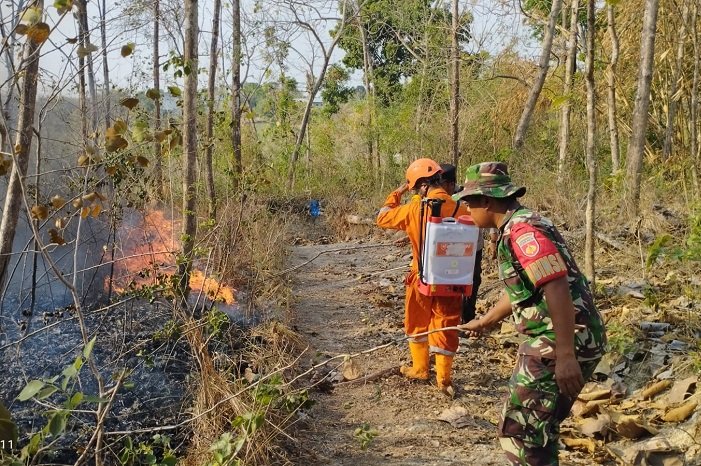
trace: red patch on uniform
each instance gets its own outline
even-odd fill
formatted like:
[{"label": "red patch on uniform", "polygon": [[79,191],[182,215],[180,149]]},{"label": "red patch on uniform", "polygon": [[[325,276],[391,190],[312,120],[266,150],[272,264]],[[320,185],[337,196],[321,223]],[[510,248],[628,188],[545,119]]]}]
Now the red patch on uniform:
[{"label": "red patch on uniform", "polygon": [[540,245],[535,236],[535,232],[528,232],[518,237],[515,241],[524,256],[529,257],[536,257],[540,251]]}]

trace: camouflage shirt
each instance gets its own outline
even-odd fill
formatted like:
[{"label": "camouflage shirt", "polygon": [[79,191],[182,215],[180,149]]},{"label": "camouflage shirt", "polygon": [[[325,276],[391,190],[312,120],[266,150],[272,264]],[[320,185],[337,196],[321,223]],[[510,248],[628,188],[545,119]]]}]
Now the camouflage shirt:
[{"label": "camouflage shirt", "polygon": [[541,287],[550,280],[566,276],[575,308],[575,353],[578,360],[585,361],[599,358],[605,353],[606,339],[605,330],[602,318],[595,306],[588,282],[577,266],[561,235],[550,220],[524,207],[510,213],[500,231],[501,235],[498,245],[499,275],[504,284],[512,305],[512,311],[518,331],[528,337],[519,349],[519,353],[555,359],[555,334],[549,310]]}]

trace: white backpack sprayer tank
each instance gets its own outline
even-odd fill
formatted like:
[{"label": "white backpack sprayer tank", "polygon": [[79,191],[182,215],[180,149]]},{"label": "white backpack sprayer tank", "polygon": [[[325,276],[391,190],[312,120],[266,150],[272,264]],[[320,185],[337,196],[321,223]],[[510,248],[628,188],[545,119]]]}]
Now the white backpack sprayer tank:
[{"label": "white backpack sprayer tank", "polygon": [[[479,229],[469,216],[461,216],[457,218],[449,217],[443,218],[440,213],[443,200],[431,199],[421,201],[430,207],[430,215],[427,219],[420,247],[419,274],[419,292],[427,296],[467,296],[471,295],[474,274],[476,249],[479,235]],[[421,218],[426,207],[422,205]]]}]

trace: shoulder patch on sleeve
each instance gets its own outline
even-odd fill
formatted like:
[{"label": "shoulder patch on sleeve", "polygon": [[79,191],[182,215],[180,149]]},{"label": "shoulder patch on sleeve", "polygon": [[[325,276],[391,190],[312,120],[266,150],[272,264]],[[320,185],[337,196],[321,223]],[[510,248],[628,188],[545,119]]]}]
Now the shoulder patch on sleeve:
[{"label": "shoulder patch on sleeve", "polygon": [[538,242],[535,237],[535,232],[528,232],[519,236],[514,241],[521,252],[524,256],[529,257],[533,257],[537,256],[540,250],[540,246]]},{"label": "shoulder patch on sleeve", "polygon": [[567,268],[555,244],[542,232],[532,225],[525,223],[520,223],[513,226],[511,230],[511,243],[517,260],[519,261],[533,283],[538,286],[556,278],[567,275]]}]

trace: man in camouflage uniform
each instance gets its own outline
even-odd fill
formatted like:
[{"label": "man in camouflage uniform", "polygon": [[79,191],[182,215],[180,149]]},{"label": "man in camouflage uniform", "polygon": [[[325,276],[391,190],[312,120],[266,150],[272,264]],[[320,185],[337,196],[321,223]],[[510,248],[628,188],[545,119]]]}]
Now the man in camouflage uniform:
[{"label": "man in camouflage uniform", "polygon": [[519,348],[518,360],[509,384],[509,396],[504,405],[499,430],[500,443],[512,465],[543,466],[558,465],[558,447],[559,425],[568,415],[574,401],[604,353],[606,339],[603,321],[595,306],[588,282],[578,268],[562,237],[550,220],[521,205],[517,199],[525,194],[526,189],[512,184],[506,164],[498,162],[488,162],[472,166],[468,169],[463,191],[455,195],[466,203],[476,224],[482,228],[497,227],[500,233],[498,248],[499,274],[506,288],[502,297],[484,316],[461,326],[464,330],[480,333],[513,313],[518,331],[528,337]]}]

